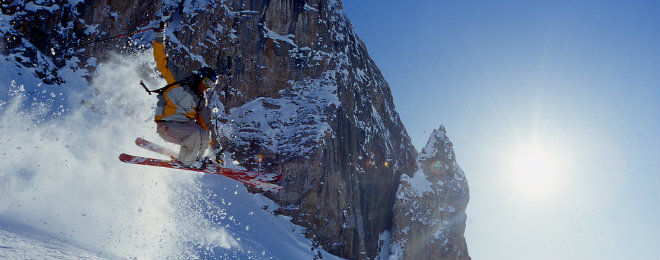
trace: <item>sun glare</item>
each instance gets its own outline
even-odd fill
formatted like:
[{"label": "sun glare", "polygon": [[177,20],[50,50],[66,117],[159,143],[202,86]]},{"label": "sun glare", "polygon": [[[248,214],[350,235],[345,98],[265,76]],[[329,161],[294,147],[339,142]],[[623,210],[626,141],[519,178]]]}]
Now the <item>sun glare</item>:
[{"label": "sun glare", "polygon": [[544,197],[552,194],[555,189],[560,172],[561,164],[560,154],[550,145],[534,142],[529,144],[523,145],[515,152],[511,155],[509,171],[510,175],[510,183],[517,190],[521,192],[524,196]]}]

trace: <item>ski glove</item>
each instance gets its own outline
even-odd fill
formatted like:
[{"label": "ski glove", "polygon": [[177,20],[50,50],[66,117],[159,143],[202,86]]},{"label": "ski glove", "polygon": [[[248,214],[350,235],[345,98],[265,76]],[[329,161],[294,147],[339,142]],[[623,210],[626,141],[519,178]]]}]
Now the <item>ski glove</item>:
[{"label": "ski glove", "polygon": [[162,21],[159,23],[159,27],[153,27],[152,29],[156,32],[163,32],[166,26],[165,22]]},{"label": "ski glove", "polygon": [[162,22],[159,23],[159,27],[155,27],[151,28],[154,30],[154,39],[161,41],[163,41],[165,36],[164,34],[164,30],[166,26],[165,22],[160,21]]}]

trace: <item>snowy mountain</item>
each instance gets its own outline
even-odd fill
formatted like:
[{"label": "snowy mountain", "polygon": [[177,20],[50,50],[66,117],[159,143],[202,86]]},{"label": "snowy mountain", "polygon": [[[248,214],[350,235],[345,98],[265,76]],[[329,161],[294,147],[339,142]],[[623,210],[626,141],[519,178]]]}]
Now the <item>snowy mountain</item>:
[{"label": "snowy mountain", "polygon": [[[6,87],[0,88],[0,142],[5,160],[0,161],[0,184],[4,196],[0,200],[0,217],[8,222],[3,236],[9,237],[18,225],[103,257],[171,258],[308,259],[316,258],[385,259],[401,255],[390,251],[390,241],[401,246],[397,230],[401,228],[395,205],[401,198],[401,184],[423,167],[395,110],[389,87],[336,0],[245,1],[241,0],[143,1],[114,2],[69,0],[58,3],[50,1],[18,1],[1,5],[0,29],[5,37],[1,39],[0,74]],[[228,148],[239,167],[282,174],[283,193],[259,193],[225,178],[190,174],[169,170],[120,164],[116,156],[122,152],[155,156],[132,145],[138,135],[161,143],[152,121],[155,98],[146,94],[138,84],[141,79],[153,89],[166,84],[157,73],[151,55],[151,31],[85,45],[81,43],[150,28],[165,20],[169,59],[192,72],[202,66],[211,66],[221,73],[220,83],[210,96],[205,113],[211,117],[215,140]],[[443,250],[447,244],[434,244],[432,249],[420,247],[414,250]],[[431,188],[446,190],[442,183]]]}]

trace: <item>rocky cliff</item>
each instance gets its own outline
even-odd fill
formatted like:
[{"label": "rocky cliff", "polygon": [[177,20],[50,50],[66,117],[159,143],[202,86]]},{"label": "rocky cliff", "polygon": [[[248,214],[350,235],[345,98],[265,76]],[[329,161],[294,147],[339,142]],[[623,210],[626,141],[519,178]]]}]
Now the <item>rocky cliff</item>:
[{"label": "rocky cliff", "polygon": [[[410,179],[418,178],[420,171],[408,177],[420,167],[426,172],[433,168],[421,162],[395,109],[389,87],[344,14],[340,0],[236,0],[144,1],[71,0],[67,1],[15,1],[1,5],[4,22],[1,28],[4,36],[0,44],[3,54],[32,69],[48,84],[63,83],[57,72],[66,65],[90,70],[114,53],[127,53],[150,47],[151,31],[80,47],[78,43],[153,27],[161,20],[167,22],[168,52],[172,61],[193,71],[202,66],[212,66],[222,74],[220,83],[211,96],[206,114],[219,119],[213,122],[217,140],[229,148],[241,165],[251,169],[281,172],[285,191],[279,194],[265,194],[282,206],[273,213],[291,216],[293,222],[307,228],[307,236],[330,253],[350,259],[371,259],[387,257],[387,235],[395,227],[393,240],[402,248],[413,248],[411,240],[405,243],[401,235],[403,225],[410,224],[412,229],[426,228],[405,220],[403,196]],[[467,187],[463,193],[452,192],[455,182],[447,182],[444,171],[430,177],[438,180],[430,187],[437,189],[443,201],[467,194]],[[454,230],[443,223],[463,213],[465,206],[451,202],[442,206],[441,215],[429,215],[439,227]],[[435,234],[433,247],[446,256],[451,253],[467,255],[467,251],[448,249],[444,239],[457,234],[460,229]],[[442,160],[442,167],[455,165],[452,154]]]},{"label": "rocky cliff", "polygon": [[465,211],[469,198],[469,191],[465,175],[456,162],[452,144],[447,137],[445,129],[442,125],[439,129],[434,130],[427,144],[417,158],[418,170],[411,175],[401,175],[401,181],[397,195],[395,206],[395,217],[391,245],[391,252],[390,259],[470,259],[464,236],[466,217]]}]

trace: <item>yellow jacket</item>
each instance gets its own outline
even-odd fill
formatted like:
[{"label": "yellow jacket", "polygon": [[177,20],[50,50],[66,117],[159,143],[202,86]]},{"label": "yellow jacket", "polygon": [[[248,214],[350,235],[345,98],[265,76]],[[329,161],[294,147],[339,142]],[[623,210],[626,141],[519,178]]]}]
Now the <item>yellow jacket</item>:
[{"label": "yellow jacket", "polygon": [[[198,110],[203,99],[192,89],[197,86],[184,86],[176,84],[166,89],[163,94],[158,96],[158,100],[155,118],[156,121],[188,122],[194,119],[203,129],[208,130],[207,125]],[[163,39],[156,38],[153,42],[153,53],[158,69],[167,82],[167,84],[172,84],[183,79],[187,76],[183,71],[175,66],[169,66],[166,52],[164,48]]]}]

